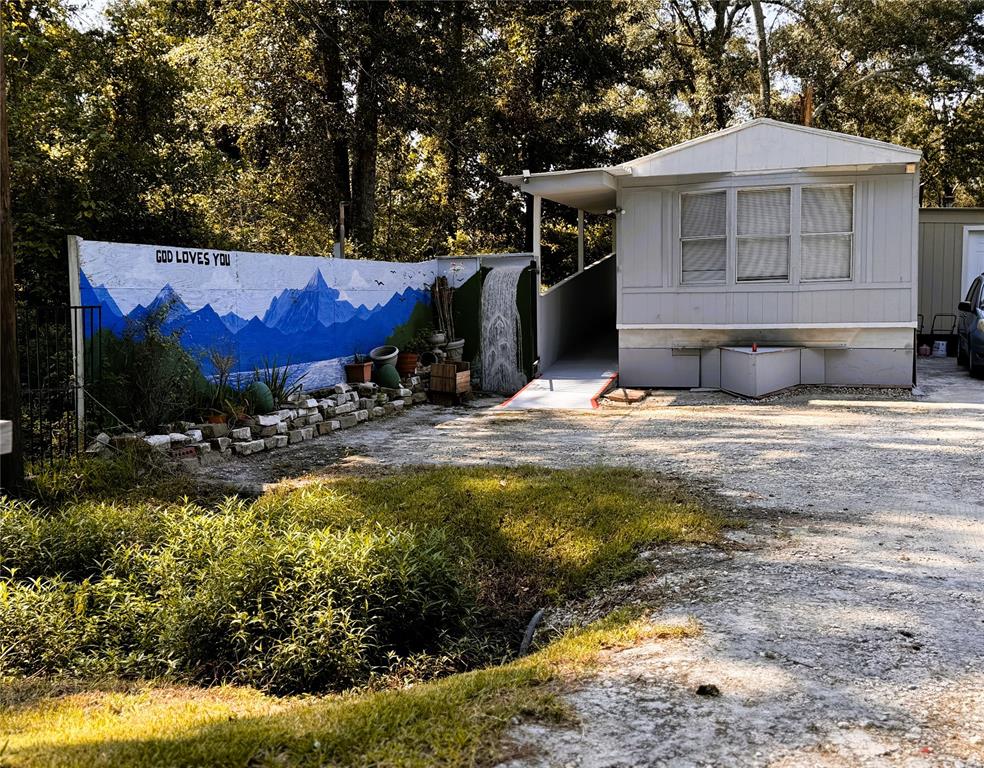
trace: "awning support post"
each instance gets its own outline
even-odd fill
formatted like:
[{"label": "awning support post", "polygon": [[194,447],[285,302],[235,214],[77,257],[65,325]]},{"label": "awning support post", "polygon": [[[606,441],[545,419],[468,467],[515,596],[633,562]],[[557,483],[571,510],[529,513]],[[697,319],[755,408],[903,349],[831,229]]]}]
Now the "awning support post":
[{"label": "awning support post", "polygon": [[538,285],[542,286],[541,241],[541,221],[542,199],[540,195],[533,194],[533,228],[532,247],[534,259],[536,264]]},{"label": "awning support post", "polygon": [[585,252],[584,229],[584,213],[583,209],[578,209],[578,231],[577,250],[578,272],[582,272],[585,267]]}]

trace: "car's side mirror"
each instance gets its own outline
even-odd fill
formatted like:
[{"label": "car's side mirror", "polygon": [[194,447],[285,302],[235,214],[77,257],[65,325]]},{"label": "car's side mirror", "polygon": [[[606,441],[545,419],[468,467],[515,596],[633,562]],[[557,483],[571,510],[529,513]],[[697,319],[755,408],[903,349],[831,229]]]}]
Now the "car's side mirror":
[{"label": "car's side mirror", "polygon": [[971,312],[972,310],[971,303],[968,301],[960,301],[957,306],[958,311],[963,312]]}]

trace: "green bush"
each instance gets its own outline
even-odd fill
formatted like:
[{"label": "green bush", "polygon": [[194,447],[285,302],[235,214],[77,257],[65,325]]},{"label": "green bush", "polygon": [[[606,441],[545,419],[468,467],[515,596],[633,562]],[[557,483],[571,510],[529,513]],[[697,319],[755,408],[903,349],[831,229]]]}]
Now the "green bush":
[{"label": "green bush", "polygon": [[72,675],[172,676],[201,682],[232,681],[284,692],[335,689],[362,682],[397,659],[436,649],[462,635],[473,618],[475,593],[467,549],[452,545],[441,531],[375,527],[337,529],[274,524],[245,504],[229,500],[213,513],[193,505],[169,508],[82,504],[42,517],[30,505],[6,500],[0,503],[0,542],[3,546],[3,567],[11,577],[0,581],[0,674],[54,673]]},{"label": "green bush", "polygon": [[165,332],[164,327],[171,306],[166,303],[142,319],[130,322],[120,337],[108,331],[102,332],[97,343],[101,350],[95,384],[91,387],[96,401],[101,407],[97,412],[100,427],[111,428],[119,426],[135,429],[153,430],[165,424],[193,415],[208,401],[210,389],[195,360],[180,344],[180,331]]}]

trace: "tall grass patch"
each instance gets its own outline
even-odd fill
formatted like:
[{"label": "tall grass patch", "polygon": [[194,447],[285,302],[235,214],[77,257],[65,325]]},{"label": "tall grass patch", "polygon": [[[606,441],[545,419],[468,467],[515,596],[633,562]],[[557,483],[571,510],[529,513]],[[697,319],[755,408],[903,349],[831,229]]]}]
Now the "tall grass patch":
[{"label": "tall grass patch", "polygon": [[0,505],[0,675],[57,675],[88,679],[107,676],[246,684],[277,693],[340,690],[392,675],[426,676],[500,659],[513,648],[534,609],[631,574],[637,566],[636,550],[659,542],[711,540],[724,522],[719,516],[675,486],[629,470],[547,470],[535,468],[436,468],[408,470],[380,477],[335,479],[246,501],[230,498],[216,504],[81,499],[47,506],[5,498]]}]

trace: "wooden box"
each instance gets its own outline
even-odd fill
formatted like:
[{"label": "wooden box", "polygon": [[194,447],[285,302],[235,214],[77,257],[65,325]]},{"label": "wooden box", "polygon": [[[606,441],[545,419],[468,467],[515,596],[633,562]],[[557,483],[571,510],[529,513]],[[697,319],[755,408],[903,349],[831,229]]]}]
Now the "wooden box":
[{"label": "wooden box", "polygon": [[430,387],[432,391],[458,394],[471,391],[471,379],[470,364],[466,362],[456,361],[457,362],[437,363],[432,365],[430,371]]}]

